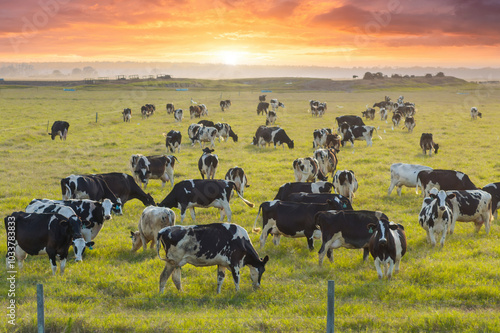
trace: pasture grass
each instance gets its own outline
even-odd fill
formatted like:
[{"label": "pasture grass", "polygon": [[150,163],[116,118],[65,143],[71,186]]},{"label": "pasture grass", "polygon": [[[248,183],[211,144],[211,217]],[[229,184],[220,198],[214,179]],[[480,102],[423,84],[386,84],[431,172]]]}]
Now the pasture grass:
[{"label": "pasture grass", "polygon": [[[193,121],[188,116],[179,124],[165,110],[165,104],[171,102],[188,113],[190,98],[209,107],[209,120],[228,122],[239,137],[238,142],[216,142],[215,152],[220,160],[217,176],[222,179],[228,169],[237,165],[246,171],[251,186],[245,190],[245,197],[257,206],[250,209],[237,198],[232,199],[233,222],[245,227],[261,257],[270,256],[260,290],[252,290],[248,269],[243,269],[240,291],[236,293],[231,276],[227,275],[220,294],[216,295],[216,267],[198,268],[187,265],[182,270],[184,292],[179,293],[169,279],[163,295],[158,294],[159,276],[164,266],[152,249],[131,253],[130,231],[136,230],[143,205],[137,199],[126,203],[123,215],[106,222],[92,251],[87,251],[83,262],[78,264],[69,259],[64,276],[52,276],[46,255],[29,257],[16,275],[16,326],[12,327],[5,318],[0,321],[1,331],[32,332],[36,329],[36,285],[43,282],[45,295],[45,319],[47,332],[185,332],[189,331],[266,332],[323,332],[326,326],[327,281],[335,280],[335,329],[339,332],[500,332],[500,230],[498,219],[494,221],[489,235],[485,235],[484,228],[476,235],[472,223],[457,223],[455,234],[447,236],[444,248],[431,248],[417,218],[423,197],[404,187],[402,196],[386,196],[390,180],[389,166],[396,162],[422,164],[437,168],[460,170],[468,174],[475,185],[482,186],[500,179],[499,145],[500,87],[467,84],[438,87],[399,87],[336,91],[303,91],[279,81],[262,80],[262,90],[274,85],[267,98],[277,98],[287,106],[278,110],[278,123],[295,142],[295,149],[256,148],[250,144],[257,127],[265,122],[265,118],[256,114],[259,91],[254,84],[249,90],[242,81],[226,83],[214,81],[186,92],[156,85],[81,86],[74,93],[51,87],[0,88],[0,105],[3,125],[0,132],[0,212],[3,217],[26,206],[34,198],[61,198],[59,180],[71,174],[127,172],[130,155],[137,153],[148,155],[166,153],[163,133],[175,128],[183,134],[182,152],[176,154],[175,181],[200,177],[197,167],[201,149],[188,143],[187,128]],[[319,268],[317,254],[321,242],[315,241],[315,251],[308,251],[305,239],[282,238],[279,246],[274,246],[269,236],[264,249],[259,249],[259,235],[251,232],[260,202],[273,199],[279,186],[294,179],[291,165],[294,158],[312,156],[312,131],[324,127],[336,128],[335,117],[346,114],[360,115],[366,106],[382,100],[386,94],[395,99],[400,95],[417,104],[416,127],[412,134],[377,119],[365,123],[378,127],[371,147],[360,141],[340,151],[338,169],[352,169],[360,185],[353,204],[355,209],[382,210],[393,221],[404,225],[409,248],[400,265],[400,273],[390,281],[378,281],[372,258],[362,263],[362,250],[337,249],[334,253],[334,264],[326,260]],[[418,146],[421,132],[431,132],[441,148],[438,155],[424,156]],[[70,124],[67,141],[51,140],[46,131],[55,120],[67,120]],[[309,99],[326,100],[329,109],[323,118],[314,118],[307,112]],[[170,192],[170,183],[162,189],[160,181],[151,180],[147,190],[159,202]],[[218,210],[198,208],[196,223],[210,223],[219,220]],[[147,120],[139,116],[140,106],[151,102],[157,106],[156,114]],[[470,106],[477,106],[483,114],[482,120],[470,121]],[[222,114],[218,105],[219,99],[232,99],[232,108]],[[123,124],[120,112],[127,107],[132,108],[132,122]],[[0,284],[2,304],[9,302],[7,284]],[[6,237],[0,234],[0,253],[6,253]],[[0,278],[6,282],[6,271],[1,269]],[[193,224],[188,213],[184,224]]]}]

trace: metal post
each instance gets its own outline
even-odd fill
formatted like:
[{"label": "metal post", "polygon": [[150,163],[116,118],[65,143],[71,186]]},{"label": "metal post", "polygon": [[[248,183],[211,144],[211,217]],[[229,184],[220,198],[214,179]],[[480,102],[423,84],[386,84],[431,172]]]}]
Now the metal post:
[{"label": "metal post", "polygon": [[98,121],[98,113],[96,111],[96,124]]},{"label": "metal post", "polygon": [[37,319],[38,333],[43,333],[45,332],[44,328],[44,299],[43,288],[43,284],[37,284]]},{"label": "metal post", "polygon": [[328,294],[327,307],[327,328],[326,332],[329,333],[333,333],[334,331],[334,281],[330,280],[328,282],[328,289],[327,296]]}]

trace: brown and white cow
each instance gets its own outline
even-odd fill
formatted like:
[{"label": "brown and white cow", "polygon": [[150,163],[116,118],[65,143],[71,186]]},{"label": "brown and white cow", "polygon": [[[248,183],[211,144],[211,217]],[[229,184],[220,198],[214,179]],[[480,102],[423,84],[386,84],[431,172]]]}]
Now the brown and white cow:
[{"label": "brown and white cow", "polygon": [[375,109],[368,107],[367,107],[365,111],[362,111],[362,116],[366,118],[367,119],[374,120],[376,111]]},{"label": "brown and white cow", "polygon": [[328,134],[332,134],[332,130],[329,128],[324,128],[320,129],[315,129],[313,132],[313,148],[324,147],[326,147],[326,143],[327,137]]},{"label": "brown and white cow", "polygon": [[409,133],[412,133],[414,128],[415,128],[416,124],[416,123],[413,116],[408,116],[405,118],[405,122],[404,125],[402,129],[403,129],[407,128]]},{"label": "brown and white cow", "polygon": [[325,176],[331,173],[332,179],[338,163],[338,159],[336,155],[336,150],[332,148],[328,149],[317,149],[313,154],[313,156],[317,161],[321,171]]},{"label": "brown and white cow", "polygon": [[314,182],[317,180],[326,181],[327,179],[326,175],[322,172],[316,159],[311,157],[304,158],[298,158],[293,161],[293,167],[295,179],[296,182]]},{"label": "brown and white cow", "polygon": [[138,231],[134,232],[131,231],[132,245],[132,251],[135,252],[142,246],[144,251],[146,251],[148,242],[151,242],[150,249],[155,247],[157,240],[158,232],[165,227],[175,225],[175,221],[176,217],[174,211],[169,208],[164,207],[148,206],[142,212],[138,226]]},{"label": "brown and white cow", "polygon": [[227,180],[233,181],[236,185],[236,189],[243,197],[244,190],[245,188],[250,186],[248,183],[247,177],[244,171],[241,167],[235,166],[237,167],[230,168],[227,172],[224,179]]},{"label": "brown and white cow", "polygon": [[123,121],[126,122],[130,122],[131,118],[131,109],[129,108],[125,108],[122,113],[123,117]]},{"label": "brown and white cow", "polygon": [[477,117],[482,118],[482,113],[478,111],[477,107],[472,107],[470,112],[471,116],[471,120],[477,120]]},{"label": "brown and white cow", "polygon": [[334,189],[335,189],[336,193],[340,194],[348,198],[352,203],[353,201],[354,193],[358,190],[358,183],[354,173],[352,170],[340,170],[335,173],[332,181]]},{"label": "brown and white cow", "polygon": [[219,160],[217,154],[211,154],[215,151],[207,147],[203,149],[203,153],[198,162],[198,166],[202,179],[204,179],[206,174],[207,179],[214,179],[215,175],[218,165]]},{"label": "brown and white cow", "polygon": [[173,103],[167,103],[166,106],[166,110],[168,114],[170,114],[174,112],[175,108]]},{"label": "brown and white cow", "polygon": [[427,152],[428,149],[429,151],[429,156],[433,155],[432,154],[433,149],[435,154],[437,154],[438,153],[439,145],[433,141],[433,137],[432,133],[422,133],[420,140],[420,146],[425,156]]},{"label": "brown and white cow", "polygon": [[222,112],[223,112],[231,106],[231,101],[229,100],[224,100],[220,101],[220,107]]}]

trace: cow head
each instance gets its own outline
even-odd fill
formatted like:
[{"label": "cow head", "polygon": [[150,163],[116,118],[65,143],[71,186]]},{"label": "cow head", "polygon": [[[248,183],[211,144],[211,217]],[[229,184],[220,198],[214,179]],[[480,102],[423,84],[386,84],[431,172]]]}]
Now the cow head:
[{"label": "cow head", "polygon": [[113,203],[112,212],[113,212],[117,215],[123,215],[122,208],[122,203],[120,198],[117,198],[117,201],[114,205]]},{"label": "cow head", "polygon": [[135,252],[142,246],[142,242],[139,231],[134,232],[130,231],[132,242],[132,247],[131,251],[134,252]]},{"label": "cow head", "polygon": [[433,144],[435,154],[437,154],[438,153],[439,145],[440,144],[434,143],[434,146]]},{"label": "cow head", "polygon": [[397,230],[400,226],[389,221],[385,219],[380,219],[377,224],[371,223],[367,225],[368,230],[370,234],[373,234],[372,237],[377,237],[379,246],[386,246],[387,244],[387,235],[390,231],[391,230]]},{"label": "cow head", "polygon": [[261,281],[262,276],[265,271],[265,265],[268,261],[269,260],[269,256],[267,254],[264,258],[259,260],[259,263],[258,267],[250,266],[249,264],[250,270],[250,275],[252,282],[254,288],[256,289],[260,287]]},{"label": "cow head", "polygon": [[148,159],[144,156],[141,156],[137,161],[134,171],[134,172],[140,180],[142,183],[146,183],[151,173],[150,169],[149,168],[150,163]]},{"label": "cow head", "polygon": [[294,140],[290,140],[287,144],[289,149],[293,149],[294,147]]},{"label": "cow head", "polygon": [[207,147],[202,150],[203,152],[203,154],[209,154],[215,151],[213,150],[215,149],[211,149]]},{"label": "cow head", "polygon": [[457,196],[453,193],[448,195],[447,194],[444,190],[439,190],[436,195],[434,187],[429,194],[430,198],[436,201],[436,205],[438,209],[442,212],[446,210],[447,203],[449,206],[449,200],[451,200],[455,198]]},{"label": "cow head", "polygon": [[101,204],[102,207],[103,217],[106,220],[108,220],[112,218],[111,213],[113,208],[113,204],[110,199],[104,199]]}]

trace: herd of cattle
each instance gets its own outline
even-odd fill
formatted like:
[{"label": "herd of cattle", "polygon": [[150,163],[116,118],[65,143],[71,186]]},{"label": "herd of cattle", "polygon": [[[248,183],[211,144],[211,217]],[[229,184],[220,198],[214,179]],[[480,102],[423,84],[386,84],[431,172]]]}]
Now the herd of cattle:
[{"label": "herd of cattle", "polygon": [[[85,247],[91,248],[105,221],[111,219],[112,213],[120,215],[126,202],[133,199],[140,200],[146,207],[142,212],[136,232],[131,232],[132,250],[156,246],[158,257],[166,263],[160,278],[160,292],[163,292],[167,279],[171,276],[176,288],[182,290],[180,268],[187,263],[197,266],[218,265],[217,292],[220,292],[226,268],[230,268],[237,290],[239,286],[240,271],[243,266],[249,266],[253,286],[258,288],[269,257],[259,258],[245,229],[231,222],[232,214],[229,202],[234,193],[249,207],[255,206],[243,197],[244,189],[249,186],[246,174],[242,168],[235,167],[228,169],[224,180],[215,178],[219,159],[214,153],[215,139],[226,141],[230,136],[235,143],[239,140],[229,124],[203,120],[188,127],[188,134],[191,144],[209,142],[211,147],[205,147],[198,163],[201,179],[189,179],[174,183],[174,169],[177,158],[172,155],[145,156],[137,154],[131,156],[129,164],[133,176],[123,173],[72,175],[61,179],[62,200],[36,199],[29,203],[24,212],[15,212],[5,218],[6,231],[8,222],[14,220],[16,225],[15,254],[7,254],[7,263],[12,262],[14,255],[20,267],[27,255],[48,254],[53,274],[57,271],[56,256],[60,258],[60,274],[64,272],[69,247],[73,244],[76,260],[81,261]],[[352,115],[337,116],[338,134],[327,128],[313,131],[313,157],[297,158],[292,164],[296,180],[280,187],[274,199],[260,204],[252,231],[261,231],[259,248],[263,249],[268,236],[273,235],[273,244],[278,245],[281,237],[306,237],[308,249],[313,250],[314,239],[322,239],[318,261],[321,266],[325,256],[333,263],[333,249],[341,247],[352,249],[363,249],[363,261],[372,255],[379,278],[391,278],[394,272],[398,273],[400,260],[406,252],[406,237],[403,225],[391,222],[388,216],[378,211],[354,210],[352,206],[358,184],[353,170],[336,170],[338,161],[336,154],[345,143],[363,139],[371,147],[374,127],[365,125],[361,117]],[[484,223],[487,235],[500,203],[500,183],[493,183],[480,188],[474,185],[466,174],[453,170],[439,170],[420,165],[397,163],[390,166],[391,180],[388,196],[396,186],[399,197],[403,186],[420,188],[424,196],[418,219],[432,246],[436,246],[436,236],[441,235],[440,244],[444,245],[446,235],[453,233],[456,221],[475,223],[476,233]],[[281,127],[267,127],[276,120],[276,109],[285,105],[274,98],[269,105],[261,95],[256,114],[267,114],[266,125],[259,126],[251,143],[259,147],[272,144],[294,148],[294,143]],[[415,115],[415,104],[403,102],[402,95],[395,104],[386,96],[385,101],[373,104],[380,109],[381,120],[387,120],[387,110],[393,111],[393,124],[398,127],[400,118],[405,116],[405,126],[411,132],[409,120]],[[214,207],[220,210],[220,222],[226,217],[228,222],[190,226],[177,225],[173,207],[180,209],[180,221],[182,225],[188,208],[194,223],[196,219],[194,207]],[[157,203],[150,194],[144,193],[150,179],[161,179],[163,188],[169,180],[173,188],[164,199]],[[167,152],[180,152],[182,133],[173,130],[165,134]],[[423,153],[437,151],[439,147],[433,140],[431,133],[423,133],[420,142]],[[312,115],[323,116],[328,104],[317,101],[310,101],[309,105]],[[51,135],[65,137],[69,124],[63,121],[54,123]],[[206,107],[193,101],[190,110],[191,118],[209,114]],[[169,103],[166,108],[178,121],[182,121],[182,110]],[[154,105],[147,104],[142,115],[146,117],[154,113]],[[368,119],[374,119],[375,109],[369,108],[361,114]],[[220,101],[221,110],[225,112],[231,105],[231,100]],[[130,108],[123,111],[124,121],[130,121],[131,113]],[[256,227],[262,216],[262,228]],[[330,174],[333,182],[326,181]],[[476,116],[481,116],[474,107]],[[268,117],[274,112],[273,120]],[[179,110],[180,118],[175,115]]]}]

